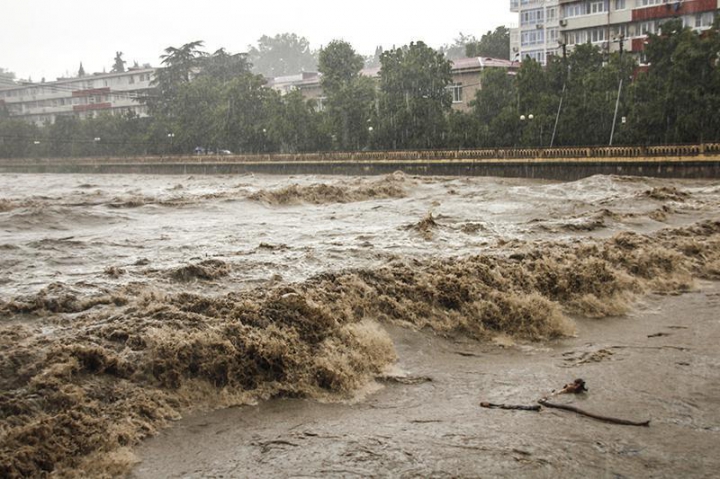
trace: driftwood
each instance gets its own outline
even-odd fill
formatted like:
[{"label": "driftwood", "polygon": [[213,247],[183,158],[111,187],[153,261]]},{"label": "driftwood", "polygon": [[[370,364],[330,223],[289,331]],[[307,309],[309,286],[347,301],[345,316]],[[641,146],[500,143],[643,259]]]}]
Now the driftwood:
[{"label": "driftwood", "polygon": [[539,412],[542,406],[536,405],[529,406],[521,405],[495,404],[487,402],[481,402],[480,406],[484,408],[498,409],[511,410],[534,411]]},{"label": "driftwood", "polygon": [[573,406],[561,404],[553,403],[548,400],[549,397],[553,397],[560,394],[581,394],[588,391],[584,379],[577,379],[573,382],[565,385],[561,390],[555,391],[549,396],[544,397],[537,401],[539,405],[532,406],[499,404],[495,404],[487,402],[481,402],[480,406],[484,408],[512,410],[533,411],[537,412],[541,411],[541,407],[554,408],[568,411],[602,421],[614,424],[623,425],[649,427],[650,421],[637,422],[600,415],[588,412]]},{"label": "driftwood", "polygon": [[637,422],[600,415],[588,412],[573,406],[561,404],[552,403],[544,399],[542,399],[537,402],[543,406],[550,408],[554,408],[573,412],[598,420],[614,424],[622,425],[637,426],[649,427],[650,421]]}]

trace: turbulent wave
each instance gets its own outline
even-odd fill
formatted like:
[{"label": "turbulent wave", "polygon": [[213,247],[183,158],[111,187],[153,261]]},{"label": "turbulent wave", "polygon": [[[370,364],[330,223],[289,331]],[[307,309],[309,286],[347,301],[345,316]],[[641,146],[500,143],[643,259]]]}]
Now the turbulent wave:
[{"label": "turbulent wave", "polygon": [[375,182],[350,185],[346,184],[342,185],[323,184],[303,185],[294,184],[277,190],[261,190],[250,195],[249,199],[275,205],[281,205],[305,203],[318,204],[359,202],[372,199],[395,198],[404,198],[407,193],[403,185],[407,180],[403,174],[395,173]]},{"label": "turbulent wave", "polygon": [[[398,259],[381,268],[349,270],[323,274],[301,283],[235,293],[218,297],[189,294],[166,294],[137,283],[90,297],[61,284],[51,285],[37,294],[0,302],[0,313],[5,319],[0,331],[0,475],[4,477],[32,477],[46,474],[97,476],[123,474],[132,458],[127,449],[174,418],[192,409],[244,403],[273,396],[320,397],[349,395],[396,360],[393,345],[381,324],[390,322],[445,334],[487,339],[499,334],[529,341],[556,338],[573,333],[574,325],[568,315],[579,314],[600,318],[626,312],[634,296],[648,291],[675,292],[691,289],[694,277],[720,279],[720,222],[714,221],[648,235],[621,233],[608,240],[585,240],[581,242],[513,242],[502,244],[497,253],[442,260]],[[224,262],[198,265],[223,270]],[[197,278],[194,274],[179,273],[180,278]]]}]

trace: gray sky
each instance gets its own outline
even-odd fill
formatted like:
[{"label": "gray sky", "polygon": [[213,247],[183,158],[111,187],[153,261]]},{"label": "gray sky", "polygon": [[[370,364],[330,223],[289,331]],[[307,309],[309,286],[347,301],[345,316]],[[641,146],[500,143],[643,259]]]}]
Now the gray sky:
[{"label": "gray sky", "polygon": [[518,20],[510,13],[508,0],[458,0],[451,2],[399,0],[283,0],[253,1],[205,0],[189,2],[181,0],[123,0],[115,2],[96,0],[2,0],[2,18],[0,30],[0,66],[16,73],[19,78],[38,80],[44,77],[49,81],[68,72],[75,74],[81,60],[87,73],[111,69],[115,51],[122,51],[129,66],[134,61],[159,65],[158,57],[167,46],[179,46],[190,41],[204,40],[207,52],[222,47],[233,53],[242,52],[264,34],[293,33],[306,37],[316,49],[334,39],[345,39],[361,54],[372,54],[377,44],[387,48],[421,40],[434,47],[451,42],[461,32],[479,37],[499,25],[510,25]]}]

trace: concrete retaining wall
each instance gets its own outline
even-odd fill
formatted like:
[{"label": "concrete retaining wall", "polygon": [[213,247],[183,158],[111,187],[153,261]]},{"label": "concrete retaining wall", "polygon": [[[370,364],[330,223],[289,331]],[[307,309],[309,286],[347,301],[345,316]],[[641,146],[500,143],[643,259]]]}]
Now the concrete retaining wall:
[{"label": "concrete retaining wall", "polygon": [[251,173],[293,175],[305,174],[350,175],[378,175],[401,171],[413,175],[518,177],[563,180],[574,180],[598,174],[605,174],[675,178],[720,178],[720,159],[677,158],[651,159],[603,159],[509,160],[488,160],[472,161],[450,160],[406,161],[323,161],[319,162],[295,161],[216,162],[205,159],[199,162],[190,158],[161,161],[115,161],[111,160],[79,161],[75,162],[71,160],[39,161],[30,160],[0,163],[0,173],[37,173],[128,174],[222,175]]}]

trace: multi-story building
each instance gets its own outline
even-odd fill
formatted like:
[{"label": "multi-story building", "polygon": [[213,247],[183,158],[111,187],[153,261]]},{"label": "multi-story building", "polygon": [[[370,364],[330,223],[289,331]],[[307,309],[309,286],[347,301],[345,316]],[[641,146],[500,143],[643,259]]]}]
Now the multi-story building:
[{"label": "multi-story building", "polygon": [[660,25],[670,18],[680,18],[685,26],[698,30],[710,29],[720,8],[720,0],[686,0],[682,1],[664,0],[511,0],[511,10],[519,13],[520,25],[511,37],[513,52],[521,59],[531,57],[545,64],[548,55],[562,54],[562,48],[572,48],[576,45],[590,42],[609,52],[620,51],[639,53],[644,49],[644,39],[648,34],[657,33]]},{"label": "multi-story building", "polygon": [[107,112],[114,114],[134,113],[139,116],[147,116],[147,107],[138,100],[150,89],[155,69],[150,68],[132,69],[122,73],[96,74],[74,78],[60,79],[51,82],[18,84],[14,86],[0,87],[0,105],[4,105],[12,116],[40,125],[47,123],[54,123],[57,117],[65,115],[87,118],[94,116],[100,112]]},{"label": "multi-story building", "polygon": [[518,13],[519,19],[517,28],[511,30],[511,56],[513,60],[522,60],[529,57],[543,64],[546,63],[547,56],[555,54],[558,50],[560,35],[560,0],[511,0],[511,11]]}]

